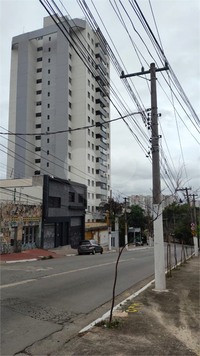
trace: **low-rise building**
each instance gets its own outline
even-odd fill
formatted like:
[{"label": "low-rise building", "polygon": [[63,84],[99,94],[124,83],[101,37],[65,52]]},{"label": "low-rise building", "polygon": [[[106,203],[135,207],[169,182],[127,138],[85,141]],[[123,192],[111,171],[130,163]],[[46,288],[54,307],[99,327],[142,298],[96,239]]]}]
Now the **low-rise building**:
[{"label": "low-rise building", "polygon": [[78,245],[80,240],[85,239],[85,210],[87,207],[87,187],[82,184],[45,175],[44,176],[22,179],[0,180],[0,187],[1,193],[0,197],[1,207],[1,231],[2,251],[8,250],[8,252],[20,251],[28,248],[41,247],[47,249],[67,245],[71,245],[75,249]]}]

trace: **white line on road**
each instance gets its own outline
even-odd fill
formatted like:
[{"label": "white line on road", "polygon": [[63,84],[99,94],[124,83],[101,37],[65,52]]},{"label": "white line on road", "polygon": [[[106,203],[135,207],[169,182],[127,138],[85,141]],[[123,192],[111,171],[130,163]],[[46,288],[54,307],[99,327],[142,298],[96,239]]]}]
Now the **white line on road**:
[{"label": "white line on road", "polygon": [[[92,266],[86,267],[79,269],[72,270],[70,271],[66,271],[54,274],[52,274],[36,278],[37,279],[31,279],[23,281],[12,283],[0,286],[0,289],[5,288],[7,288],[19,285],[24,284],[31,282],[33,282],[40,279],[44,279],[54,277],[71,273],[73,273],[90,269],[101,267],[109,265],[114,264],[117,262],[115,261],[107,263]],[[130,258],[128,259],[120,260],[119,263],[124,262],[126,262],[130,260],[134,260],[136,258]]]}]

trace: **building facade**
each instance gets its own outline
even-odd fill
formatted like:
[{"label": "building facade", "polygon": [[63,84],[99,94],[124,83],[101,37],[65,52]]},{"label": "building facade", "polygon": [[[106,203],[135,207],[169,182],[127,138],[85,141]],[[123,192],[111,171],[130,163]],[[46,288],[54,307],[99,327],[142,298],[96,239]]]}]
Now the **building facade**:
[{"label": "building facade", "polygon": [[[149,216],[153,215],[153,197],[149,195],[143,196],[145,195],[131,195],[129,198],[129,205],[137,205],[141,207],[144,210],[145,214]],[[161,196],[162,202],[161,200],[162,205],[162,209],[176,201],[176,197],[172,195],[163,195]]]},{"label": "building facade", "polygon": [[[110,70],[105,41],[99,30],[93,31],[85,20],[75,19],[69,21],[64,18],[59,19],[69,33],[69,42],[50,16],[44,19],[44,28],[14,37],[12,43],[9,117],[9,132],[23,135],[9,135],[7,169],[7,178],[23,178],[46,174],[63,179],[72,180],[87,186],[88,190],[87,196],[88,204],[86,215],[86,221],[95,221],[100,217],[99,205],[107,200],[110,190],[110,129],[109,120],[110,116],[109,99],[109,76]],[[83,55],[85,63],[79,58]]]},{"label": "building facade", "polygon": [[16,252],[32,248],[39,247],[46,249],[54,248],[60,246],[70,245],[75,249],[78,245],[80,240],[85,240],[85,212],[87,205],[87,187],[82,184],[57,178],[53,178],[47,175],[24,179],[20,179],[0,180],[0,207],[1,249],[3,253],[7,247],[8,252]]}]

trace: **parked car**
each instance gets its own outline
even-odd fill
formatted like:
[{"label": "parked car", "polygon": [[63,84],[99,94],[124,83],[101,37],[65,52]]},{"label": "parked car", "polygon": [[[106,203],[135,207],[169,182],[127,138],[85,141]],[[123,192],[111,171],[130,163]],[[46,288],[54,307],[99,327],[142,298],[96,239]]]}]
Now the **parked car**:
[{"label": "parked car", "polygon": [[84,241],[80,241],[78,248],[78,253],[79,255],[84,254],[88,254],[93,253],[91,254],[99,253],[103,254],[103,249],[98,242],[99,241],[93,240],[82,240]]}]

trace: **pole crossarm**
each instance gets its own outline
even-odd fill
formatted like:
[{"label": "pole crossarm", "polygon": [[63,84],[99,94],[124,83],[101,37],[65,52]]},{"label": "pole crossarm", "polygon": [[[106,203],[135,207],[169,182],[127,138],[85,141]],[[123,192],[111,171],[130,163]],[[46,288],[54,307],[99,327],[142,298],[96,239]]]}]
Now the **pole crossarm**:
[{"label": "pole crossarm", "polygon": [[[138,76],[146,74],[150,74],[151,73],[151,69],[146,71],[145,72],[143,68],[141,72],[131,73],[133,74],[126,74],[126,76],[122,70],[122,72],[120,77],[121,79],[131,77]],[[167,64],[164,66],[166,67],[160,68],[155,69],[155,72],[159,72],[167,70],[169,70],[169,68]]]}]

